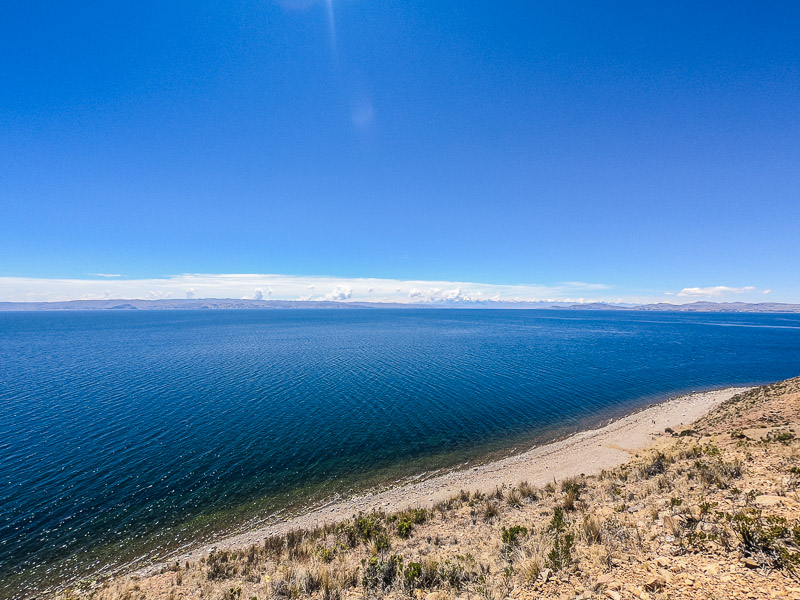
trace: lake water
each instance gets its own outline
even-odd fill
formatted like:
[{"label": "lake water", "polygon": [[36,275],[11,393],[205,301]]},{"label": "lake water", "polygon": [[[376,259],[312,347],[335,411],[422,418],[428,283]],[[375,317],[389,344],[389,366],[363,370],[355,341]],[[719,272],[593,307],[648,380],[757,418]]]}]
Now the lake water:
[{"label": "lake water", "polygon": [[263,520],[277,511],[433,469],[450,467],[515,446],[522,449],[679,393],[733,385],[758,384],[800,375],[800,315],[758,315],[621,312],[425,309],[166,311],[0,313],[0,597],[22,596],[63,577],[83,576],[101,565],[118,565]]}]

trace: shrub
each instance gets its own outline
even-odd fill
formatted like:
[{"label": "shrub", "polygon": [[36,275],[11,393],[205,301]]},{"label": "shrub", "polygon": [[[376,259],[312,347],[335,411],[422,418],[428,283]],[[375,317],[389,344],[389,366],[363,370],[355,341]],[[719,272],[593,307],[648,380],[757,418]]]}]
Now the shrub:
[{"label": "shrub", "polygon": [[667,457],[661,452],[657,452],[653,459],[641,469],[642,475],[645,478],[651,478],[657,475],[660,475],[666,472],[668,463]]},{"label": "shrub", "polygon": [[586,516],[583,521],[583,529],[588,545],[596,544],[601,542],[601,525],[595,517],[591,516]]},{"label": "shrub", "polygon": [[480,510],[483,520],[488,522],[499,515],[499,506],[497,502],[489,499],[486,499],[482,504]]},{"label": "shrub", "polygon": [[567,480],[562,483],[562,489],[565,493],[563,504],[563,509],[570,511],[574,510],[576,502],[579,501],[581,494],[583,485],[579,482],[575,480]]},{"label": "shrub", "polygon": [[415,562],[409,562],[403,573],[405,585],[410,588],[415,588],[422,576],[422,564]]},{"label": "shrub", "polygon": [[267,554],[280,555],[283,549],[284,543],[284,538],[281,536],[273,535],[265,538],[264,543],[264,549]]},{"label": "shrub", "polygon": [[536,500],[536,493],[534,488],[530,484],[527,480],[519,482],[518,488],[519,492],[523,499],[527,499]]},{"label": "shrub", "polygon": [[354,517],[354,526],[362,542],[366,544],[383,532],[383,527],[379,520],[379,515],[374,512],[367,515],[361,513]]},{"label": "shrub", "polygon": [[526,527],[517,525],[507,528],[503,527],[501,535],[502,541],[505,546],[509,548],[517,544],[519,537],[527,535],[528,531]]},{"label": "shrub", "polygon": [[329,562],[333,559],[334,555],[334,550],[323,546],[318,546],[316,549],[316,555],[324,562]]},{"label": "shrub", "polygon": [[392,555],[388,559],[384,560],[374,555],[368,559],[363,559],[362,564],[363,570],[362,583],[365,588],[384,590],[389,588],[394,582],[399,570],[402,569],[403,558],[399,555]]},{"label": "shrub", "polygon": [[222,597],[223,600],[240,600],[242,593],[242,589],[240,585],[235,587],[231,587],[225,591]]},{"label": "shrub", "polygon": [[559,571],[570,566],[572,559],[572,550],[574,546],[574,535],[567,533],[562,535],[557,535],[554,537],[553,546],[547,557],[547,565],[554,571]]},{"label": "shrub", "polygon": [[797,549],[800,538],[800,520],[790,528],[785,518],[775,515],[764,517],[757,509],[751,509],[750,513],[737,513],[729,517],[733,532],[740,541],[741,548],[744,554],[759,559],[762,563],[774,568],[783,569],[795,573],[800,565],[800,553]]},{"label": "shrub", "polygon": [[572,559],[572,550],[574,546],[574,535],[568,532],[562,507],[556,507],[547,531],[553,534],[553,546],[547,556],[547,565],[554,571],[558,571],[570,566]]},{"label": "shrub", "polygon": [[518,508],[522,506],[523,500],[522,496],[520,492],[517,488],[513,487],[506,493],[505,499],[507,504],[513,507]]},{"label": "shrub", "polygon": [[381,531],[374,535],[368,543],[372,554],[378,554],[389,550],[391,546],[391,543],[388,535],[385,532]]},{"label": "shrub", "polygon": [[412,508],[405,512],[406,518],[410,521],[415,524],[421,524],[425,522],[428,518],[428,511],[423,508]]},{"label": "shrub", "polygon": [[706,485],[715,486],[721,489],[725,489],[729,487],[729,480],[734,479],[739,479],[742,475],[742,468],[740,462],[727,463],[720,457],[716,457],[716,459],[709,463],[699,460],[694,463],[692,471],[689,472],[690,477],[695,476]]},{"label": "shrub", "polygon": [[779,442],[785,444],[794,439],[795,437],[793,433],[789,431],[774,431],[767,433],[766,437],[761,440],[767,442]]},{"label": "shrub", "polygon": [[399,520],[397,523],[397,534],[402,538],[408,538],[410,535],[413,528],[413,522],[406,520]]},{"label": "shrub", "polygon": [[209,580],[216,580],[229,578],[236,574],[237,570],[236,566],[229,561],[229,554],[224,551],[212,551],[206,559],[206,564],[207,568],[206,575]]}]

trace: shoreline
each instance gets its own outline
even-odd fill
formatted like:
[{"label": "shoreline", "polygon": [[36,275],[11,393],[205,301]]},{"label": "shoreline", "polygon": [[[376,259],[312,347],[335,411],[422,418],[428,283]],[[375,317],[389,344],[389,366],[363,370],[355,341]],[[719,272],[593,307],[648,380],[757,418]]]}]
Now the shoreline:
[{"label": "shoreline", "polygon": [[133,570],[132,575],[145,577],[161,570],[168,562],[194,560],[207,555],[214,550],[235,550],[262,543],[265,537],[284,534],[292,530],[314,528],[323,524],[341,522],[360,512],[380,511],[391,513],[413,507],[430,507],[457,494],[462,489],[487,493],[505,485],[514,485],[524,480],[536,486],[578,475],[593,475],[626,463],[636,452],[647,448],[667,428],[684,429],[723,402],[752,387],[729,387],[716,390],[680,395],[611,421],[604,426],[578,432],[560,440],[534,447],[528,450],[466,469],[457,469],[422,479],[424,473],[397,486],[330,502],[288,519],[261,526],[177,553],[161,561]]}]

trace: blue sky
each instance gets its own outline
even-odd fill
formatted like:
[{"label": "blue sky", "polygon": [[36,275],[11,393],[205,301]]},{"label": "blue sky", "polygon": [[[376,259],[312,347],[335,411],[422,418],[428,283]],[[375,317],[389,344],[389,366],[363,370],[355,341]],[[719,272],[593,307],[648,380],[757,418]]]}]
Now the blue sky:
[{"label": "blue sky", "polygon": [[[237,297],[273,288],[275,297],[299,297],[294,286],[313,286],[317,297],[360,288],[364,279],[383,280],[405,301],[458,292],[536,299],[800,301],[800,3],[464,2],[263,0],[259,2],[4,3],[0,44],[0,300],[159,294],[183,298],[198,276],[207,294]],[[285,289],[253,274],[280,274],[293,284]]]}]

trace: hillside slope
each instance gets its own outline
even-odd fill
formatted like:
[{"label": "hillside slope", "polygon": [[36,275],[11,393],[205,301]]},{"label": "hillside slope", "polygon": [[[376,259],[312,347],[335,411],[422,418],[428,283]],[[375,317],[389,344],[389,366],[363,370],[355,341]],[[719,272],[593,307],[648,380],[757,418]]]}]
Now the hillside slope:
[{"label": "hillside slope", "polygon": [[273,598],[317,598],[325,600],[376,597],[434,600],[482,598],[488,600],[543,598],[800,598],[800,440],[800,377],[736,395],[685,431],[663,433],[649,451],[633,456],[628,464],[595,477],[572,478],[536,489],[524,482],[510,482],[490,495],[465,491],[431,509],[417,508],[389,515],[381,513],[362,514],[338,524],[271,538],[242,551],[217,551],[199,560],[172,565],[147,577],[124,576],[102,582],[88,582],[59,594],[63,598],[144,600],[149,598],[237,600]]}]

